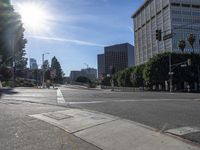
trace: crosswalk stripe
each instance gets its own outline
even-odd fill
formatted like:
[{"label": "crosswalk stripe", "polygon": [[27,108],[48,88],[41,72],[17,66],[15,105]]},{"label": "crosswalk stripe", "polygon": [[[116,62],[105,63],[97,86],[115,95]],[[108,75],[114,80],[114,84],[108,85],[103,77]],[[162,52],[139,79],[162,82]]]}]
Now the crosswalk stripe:
[{"label": "crosswalk stripe", "polygon": [[62,104],[66,103],[65,102],[65,100],[62,93],[60,89],[57,89],[57,103]]}]

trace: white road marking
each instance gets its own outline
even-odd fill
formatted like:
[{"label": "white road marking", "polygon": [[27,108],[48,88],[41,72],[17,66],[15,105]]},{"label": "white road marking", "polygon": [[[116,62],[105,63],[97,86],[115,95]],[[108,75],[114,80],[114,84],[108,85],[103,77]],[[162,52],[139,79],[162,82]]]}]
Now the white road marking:
[{"label": "white road marking", "polygon": [[200,132],[200,127],[183,127],[179,128],[171,129],[164,132],[169,133],[180,136],[192,133]]},{"label": "white road marking", "polygon": [[39,119],[56,126],[63,129],[68,132],[69,132],[86,141],[104,150],[133,150],[131,149],[138,150],[159,150],[157,149],[168,150],[199,150],[199,148],[185,143],[179,140],[154,131],[147,128],[135,122],[123,119],[113,116],[97,112],[79,109],[66,109],[68,110],[47,113],[32,115],[30,116]]},{"label": "white road marking", "polygon": [[136,100],[132,99],[134,100],[111,100],[97,101],[73,101],[67,102],[72,105],[75,104],[94,104],[103,103],[114,102],[118,103],[125,102],[153,102],[168,101],[178,101],[176,100],[181,101],[185,101],[187,100],[177,99],[140,99]]},{"label": "white road marking", "polygon": [[69,102],[67,103],[72,105],[75,104],[92,104],[105,103],[105,101],[84,101],[82,102]]},{"label": "white road marking", "polygon": [[66,103],[65,102],[65,100],[60,89],[57,89],[57,103],[62,104]]},{"label": "white road marking", "polygon": [[193,99],[196,101],[200,101],[200,99]]}]

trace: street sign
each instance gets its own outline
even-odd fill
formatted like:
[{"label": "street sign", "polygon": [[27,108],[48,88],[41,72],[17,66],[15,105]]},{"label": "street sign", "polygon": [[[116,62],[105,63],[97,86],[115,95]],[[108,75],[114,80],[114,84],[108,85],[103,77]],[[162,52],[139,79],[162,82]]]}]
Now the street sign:
[{"label": "street sign", "polygon": [[163,35],[163,40],[166,40],[172,38],[174,35],[174,33],[169,33],[171,34],[168,34],[164,36]]}]

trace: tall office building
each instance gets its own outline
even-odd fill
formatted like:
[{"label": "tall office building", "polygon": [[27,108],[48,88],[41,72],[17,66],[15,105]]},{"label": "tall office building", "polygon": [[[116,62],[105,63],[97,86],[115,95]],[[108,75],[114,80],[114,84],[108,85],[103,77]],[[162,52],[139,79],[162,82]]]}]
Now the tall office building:
[{"label": "tall office building", "polygon": [[70,76],[70,80],[72,81],[76,81],[78,77],[83,76],[81,77],[86,77],[92,81],[95,81],[97,78],[97,69],[91,68],[86,68],[88,69],[83,69],[80,71],[71,71]]},{"label": "tall office building", "polygon": [[72,81],[76,81],[78,77],[82,76],[81,71],[71,71],[70,76],[70,80]]},{"label": "tall office building", "polygon": [[97,54],[97,58],[98,72],[98,78],[100,79],[104,77],[105,75],[105,55],[103,54],[99,54],[98,56]]},{"label": "tall office building", "polygon": [[[187,45],[185,49],[186,53],[192,51],[191,47],[187,41],[187,38],[190,33],[193,33],[196,37],[196,41],[194,45],[194,51],[199,52],[200,47],[199,43],[200,33],[199,35],[200,27],[200,0],[145,0],[141,7],[133,14],[134,23],[135,41],[135,57],[137,65],[147,62],[150,58],[159,53],[162,53],[168,51],[180,51],[177,45],[180,40],[185,40]],[[160,41],[156,40],[156,30],[161,30],[162,34],[162,37],[168,35],[172,33],[173,37],[167,40],[162,40]]]},{"label": "tall office building", "polygon": [[32,58],[30,58],[30,68],[31,70],[36,69],[38,69],[38,67],[36,59]]},{"label": "tall office building", "polygon": [[105,56],[105,73],[106,75],[111,74],[111,69],[114,67],[116,72],[123,70],[128,67],[134,66],[134,48],[131,44],[127,43],[123,43],[125,44],[121,44],[109,46],[104,48]]},{"label": "tall office building", "polygon": [[86,69],[82,69],[81,72],[82,76],[86,77],[92,81],[95,81],[97,78],[97,69],[92,68],[88,68]]}]

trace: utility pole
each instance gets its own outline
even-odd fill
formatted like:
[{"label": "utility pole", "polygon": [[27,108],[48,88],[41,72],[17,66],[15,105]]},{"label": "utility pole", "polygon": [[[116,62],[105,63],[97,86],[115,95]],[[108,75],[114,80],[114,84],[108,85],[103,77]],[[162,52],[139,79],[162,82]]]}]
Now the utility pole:
[{"label": "utility pole", "polygon": [[49,53],[43,53],[42,56],[42,87],[43,89],[45,87],[44,83],[45,85],[45,74],[44,61],[44,56],[47,54],[51,54]]}]

